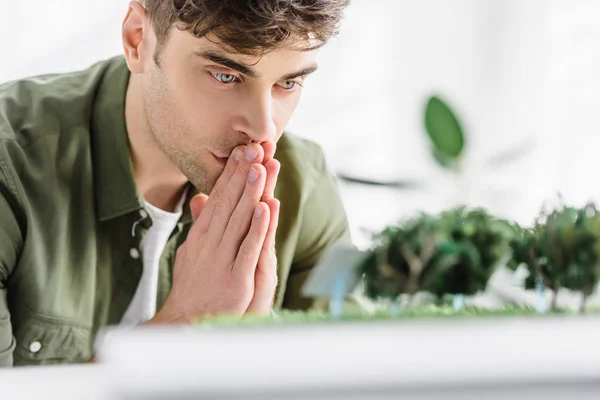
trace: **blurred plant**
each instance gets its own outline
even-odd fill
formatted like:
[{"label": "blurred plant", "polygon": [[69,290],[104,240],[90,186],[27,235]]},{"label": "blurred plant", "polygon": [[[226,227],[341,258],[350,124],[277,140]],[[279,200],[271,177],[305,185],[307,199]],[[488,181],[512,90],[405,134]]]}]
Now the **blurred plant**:
[{"label": "blurred plant", "polygon": [[422,280],[430,273],[431,267],[430,263],[440,245],[448,241],[449,234],[435,217],[424,213],[419,216],[400,225],[386,228],[376,239],[377,243],[372,249],[359,267],[359,274],[365,276],[365,287],[367,296],[374,298],[388,298],[395,299],[403,293],[414,294],[420,289]]},{"label": "blurred plant", "polygon": [[[424,113],[424,121],[425,131],[429,138],[432,155],[439,165],[457,174],[463,174],[462,166],[466,148],[468,143],[467,137],[459,118],[449,105],[441,97],[434,95],[429,98],[426,105]],[[534,144],[530,139],[511,147],[503,150],[489,159],[486,164],[492,167],[501,167],[522,157],[528,154],[533,150]]]},{"label": "blurred plant", "polygon": [[429,100],[425,109],[425,129],[430,139],[432,155],[441,166],[458,173],[460,168],[460,164],[465,148],[465,137],[462,127],[455,114],[445,102],[437,96],[433,96]]},{"label": "blurred plant", "polygon": [[428,291],[441,298],[446,295],[469,295],[484,290],[493,271],[500,261],[508,257],[513,230],[507,222],[493,217],[482,209],[470,210],[462,207],[436,215],[422,214],[416,218],[395,226],[388,228],[381,233],[372,249],[359,267],[359,272],[364,278],[366,293],[370,298],[388,298],[395,299],[402,294],[414,294],[418,291]]},{"label": "blurred plant", "polygon": [[538,282],[554,291],[550,309],[557,310],[557,292],[561,287],[582,293],[581,312],[585,311],[587,299],[594,291],[600,279],[600,214],[592,203],[580,209],[569,207],[561,206],[550,212],[542,212],[535,225],[532,229],[521,229],[516,238],[511,244],[513,255],[509,266],[514,269],[521,265],[525,265],[530,273],[525,282],[526,289],[533,289]]},{"label": "blurred plant", "polygon": [[[439,96],[435,95],[429,97],[424,110],[424,127],[430,143],[431,154],[439,165],[445,169],[455,173],[457,177],[464,175],[463,162],[468,142],[468,137],[456,112]],[[394,181],[381,181],[348,175],[341,171],[337,171],[337,177],[343,181],[352,184],[386,187],[402,190],[420,189],[427,186],[426,182],[410,180]],[[529,138],[524,141],[501,151],[487,160],[485,166],[496,168],[501,167],[527,155],[533,150],[535,143]]]},{"label": "blurred plant", "polygon": [[[424,111],[424,130],[428,137],[429,145],[431,153],[436,162],[447,171],[451,172],[454,179],[454,187],[450,196],[445,197],[454,205],[463,205],[469,203],[473,176],[468,176],[464,167],[464,160],[469,138],[464,129],[460,119],[450,105],[439,96],[433,95],[428,98]],[[485,167],[492,168],[500,168],[531,153],[535,146],[534,139],[528,138],[526,140],[511,147],[502,150],[476,167],[478,173],[484,171]],[[434,184],[409,179],[398,181],[381,181],[360,177],[351,176],[339,171],[337,176],[340,180],[352,185],[364,185],[388,188],[405,191],[426,189]],[[377,236],[377,232],[368,227],[360,227],[360,231],[371,241]]]},{"label": "blurred plant", "polygon": [[556,292],[558,287],[558,282],[553,280],[551,274],[545,272],[547,268],[546,258],[542,257],[539,247],[540,225],[536,224],[535,228],[524,228],[515,224],[514,227],[515,233],[513,238],[510,243],[512,254],[507,266],[515,271],[520,265],[525,265],[530,273],[525,280],[525,288],[530,290],[535,288],[540,283]]},{"label": "blurred plant", "polygon": [[507,261],[510,254],[510,242],[514,233],[508,222],[494,217],[481,208],[469,211],[462,207],[442,214],[441,218],[446,228],[450,233],[450,240],[441,246],[433,262],[439,262],[443,265],[452,265],[445,269],[438,268],[436,273],[423,289],[432,293],[439,297],[458,294],[469,295],[485,290],[489,279],[496,267],[503,261]]}]

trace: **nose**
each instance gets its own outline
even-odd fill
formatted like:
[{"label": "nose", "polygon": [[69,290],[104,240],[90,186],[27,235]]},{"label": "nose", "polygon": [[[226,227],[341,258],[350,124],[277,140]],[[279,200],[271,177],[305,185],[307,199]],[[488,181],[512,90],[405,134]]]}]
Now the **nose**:
[{"label": "nose", "polygon": [[275,121],[275,107],[271,93],[266,93],[260,96],[249,97],[242,106],[241,117],[236,127],[237,131],[243,133],[249,137],[252,141],[260,143],[267,141],[273,141],[276,139],[277,129]]}]

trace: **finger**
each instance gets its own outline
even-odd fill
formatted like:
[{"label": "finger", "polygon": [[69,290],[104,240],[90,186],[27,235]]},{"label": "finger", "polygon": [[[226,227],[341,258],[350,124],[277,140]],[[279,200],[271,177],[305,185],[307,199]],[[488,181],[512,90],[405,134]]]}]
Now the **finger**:
[{"label": "finger", "polygon": [[263,164],[265,164],[271,160],[274,159],[274,155],[276,150],[276,144],[273,142],[268,141],[266,142],[260,143],[264,150],[264,157]]},{"label": "finger", "polygon": [[198,194],[193,197],[190,202],[190,208],[192,215],[193,220],[196,221],[200,215],[206,204],[208,200],[208,196],[207,195],[202,193],[203,194]]},{"label": "finger", "polygon": [[269,206],[270,212],[270,219],[268,231],[265,240],[263,247],[264,251],[274,252],[276,237],[276,232],[277,230],[280,211],[280,201],[277,199],[270,199],[265,203]]},{"label": "finger", "polygon": [[279,161],[275,160],[271,160],[265,164],[266,169],[267,173],[267,178],[265,186],[265,190],[263,196],[261,200],[266,202],[268,200],[274,198],[274,191],[276,186],[281,165],[280,165]]},{"label": "finger", "polygon": [[261,163],[264,155],[262,147],[257,144],[251,144],[246,147],[246,151],[238,163],[236,170],[227,183],[227,185],[216,186],[211,193],[206,207],[206,211],[201,217],[201,222],[205,213],[210,220],[206,232],[208,232],[212,243],[215,247],[220,243],[230,218],[240,199],[244,191],[249,176],[250,168],[253,163]]},{"label": "finger", "polygon": [[238,163],[242,158],[246,150],[246,146],[236,146],[229,156],[228,161],[224,170],[221,175],[223,184],[226,184],[230,180],[237,168]]},{"label": "finger", "polygon": [[253,279],[258,261],[269,225],[270,216],[269,213],[269,207],[264,203],[260,201],[255,208],[252,218],[252,222],[248,233],[240,246],[233,268],[233,273],[241,278]]},{"label": "finger", "polygon": [[[212,191],[218,193],[223,192],[228,185],[231,178],[236,171],[245,151],[245,146],[238,146],[233,151],[227,162],[225,169],[218,179]],[[199,221],[194,225],[203,232],[207,230],[209,225],[211,216],[215,205],[209,198],[207,203],[205,206],[205,213],[203,213]]]},{"label": "finger", "polygon": [[246,314],[253,315],[268,315],[273,307],[273,304],[278,283],[277,268],[277,260],[274,254],[266,258],[264,262],[260,262],[254,277],[255,282],[254,295],[246,311]]},{"label": "finger", "polygon": [[280,205],[278,199],[272,199],[266,203],[270,210],[270,218],[269,227],[261,251],[254,279],[255,285],[255,289],[254,296],[246,311],[247,314],[265,315],[269,313],[272,307],[278,280],[277,269],[277,259],[275,251],[275,238],[278,222]]},{"label": "finger", "polygon": [[[256,172],[256,176],[251,172],[247,180],[245,190],[229,220],[221,241],[218,247],[219,254],[237,254],[241,244],[249,231],[256,205],[260,202],[260,199],[264,192],[264,187],[266,179],[266,171],[264,166],[260,164],[253,164],[251,170]],[[254,176],[257,180],[252,180]]]}]

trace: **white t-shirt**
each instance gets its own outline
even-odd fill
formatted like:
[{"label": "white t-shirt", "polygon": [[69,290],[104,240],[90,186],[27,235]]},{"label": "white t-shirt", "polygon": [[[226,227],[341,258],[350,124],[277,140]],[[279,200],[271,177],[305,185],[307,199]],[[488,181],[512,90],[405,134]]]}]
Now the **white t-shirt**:
[{"label": "white t-shirt", "polygon": [[120,326],[126,328],[135,327],[149,320],[155,315],[156,311],[157,292],[159,269],[159,261],[169,238],[176,226],[182,214],[182,208],[185,197],[185,192],[174,212],[168,212],[158,208],[145,201],[145,205],[146,209],[153,221],[152,225],[141,242],[141,247],[143,266],[143,273],[134,297],[127,310],[121,322]]}]

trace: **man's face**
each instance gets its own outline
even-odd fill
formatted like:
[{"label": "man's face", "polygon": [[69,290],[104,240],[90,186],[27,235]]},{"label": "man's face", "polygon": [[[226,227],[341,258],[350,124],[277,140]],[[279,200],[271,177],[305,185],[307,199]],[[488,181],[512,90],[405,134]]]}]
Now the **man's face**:
[{"label": "man's face", "polygon": [[[260,57],[235,54],[214,43],[212,37],[198,39],[188,33],[173,29],[168,41],[156,56],[158,66],[153,58],[144,60],[143,86],[146,117],[152,134],[159,147],[199,190],[209,193],[223,170],[229,155],[236,146],[254,141],[259,143],[267,141],[278,142],[299,101],[304,78],[316,69],[316,51],[300,51],[283,48],[275,50]],[[155,37],[145,43],[149,46],[157,46]],[[146,55],[155,54],[152,49],[147,48]]]}]

